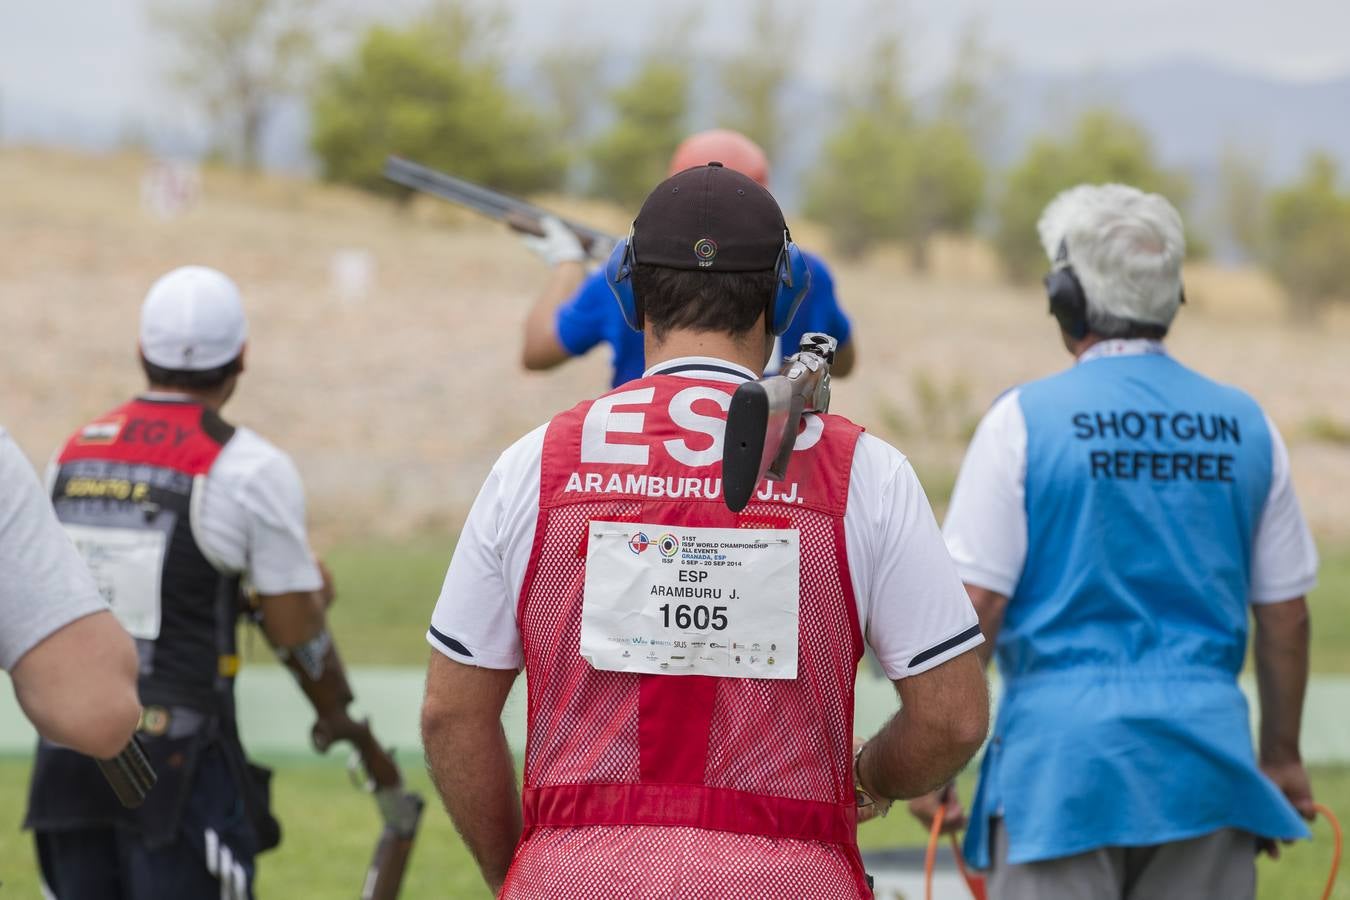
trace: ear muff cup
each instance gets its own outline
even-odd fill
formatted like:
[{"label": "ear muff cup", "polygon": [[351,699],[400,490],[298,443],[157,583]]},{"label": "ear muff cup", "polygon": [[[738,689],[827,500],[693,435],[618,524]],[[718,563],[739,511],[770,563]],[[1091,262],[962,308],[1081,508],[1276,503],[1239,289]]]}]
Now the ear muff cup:
[{"label": "ear muff cup", "polygon": [[[811,272],[806,257],[785,232],[783,249],[777,263],[777,287],[767,309],[767,327],[773,335],[781,335],[787,330],[810,288]],[[634,234],[630,231],[628,238],[617,242],[605,265],[605,280],[617,300],[626,325],[637,332],[644,328],[644,317],[641,304],[634,291],[632,275],[636,262],[633,247]]]},{"label": "ear muff cup", "polygon": [[1071,266],[1066,265],[1052,271],[1045,276],[1044,282],[1049,302],[1049,311],[1056,318],[1064,332],[1075,340],[1080,340],[1088,335],[1087,307],[1086,298],[1080,282]]},{"label": "ear muff cup", "polygon": [[768,326],[773,335],[781,335],[787,330],[811,286],[811,273],[807,258],[785,232],[783,250],[778,263],[778,286],[769,311]]},{"label": "ear muff cup", "polygon": [[1087,317],[1087,300],[1086,295],[1069,259],[1067,240],[1062,238],[1057,249],[1052,270],[1043,278],[1049,302],[1049,312],[1055,317],[1063,331],[1072,339],[1080,340],[1087,336],[1089,329]]},{"label": "ear muff cup", "polygon": [[643,327],[643,315],[634,292],[632,276],[634,262],[632,248],[633,235],[631,231],[627,239],[618,241],[606,262],[605,271],[606,281],[617,301],[626,324],[634,331],[641,331]]}]

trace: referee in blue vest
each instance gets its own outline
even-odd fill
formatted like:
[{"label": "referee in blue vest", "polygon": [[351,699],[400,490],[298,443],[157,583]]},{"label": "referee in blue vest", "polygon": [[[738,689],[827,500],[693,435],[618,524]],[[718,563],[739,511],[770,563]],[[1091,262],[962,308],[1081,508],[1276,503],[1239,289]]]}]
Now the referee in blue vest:
[{"label": "referee in blue vest", "polygon": [[[1168,200],[1121,185],[1078,186],[1052,201],[1038,227],[1053,268],[1045,280],[1052,312],[1075,364],[1065,371],[1011,390],[994,403],[976,432],[958,477],[944,532],[1006,687],[969,818],[965,854],[973,865],[990,869],[990,898],[1222,898],[1236,900],[1255,896],[1255,851],[1307,835],[1313,800],[1298,746],[1308,664],[1309,618],[1304,596],[1316,582],[1317,554],[1292,486],[1288,454],[1278,431],[1251,396],[1196,373],[1169,354],[1162,342],[1182,302],[1183,226]],[[1260,701],[1259,749],[1253,752],[1247,704],[1236,682],[1247,651],[1250,620]],[[929,819],[937,805],[934,795],[910,804],[920,819]]]}]

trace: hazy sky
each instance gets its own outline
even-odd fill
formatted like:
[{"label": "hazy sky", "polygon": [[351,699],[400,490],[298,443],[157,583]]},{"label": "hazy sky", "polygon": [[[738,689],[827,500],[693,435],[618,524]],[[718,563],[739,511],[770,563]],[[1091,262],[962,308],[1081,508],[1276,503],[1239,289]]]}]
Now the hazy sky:
[{"label": "hazy sky", "polygon": [[[1101,0],[913,0],[899,7],[909,28],[916,81],[930,80],[941,70],[957,33],[972,16],[983,21],[988,41],[1022,67],[1057,70],[1122,66],[1159,59],[1192,58],[1290,79],[1314,79],[1350,73],[1350,2],[1343,0]],[[164,56],[147,24],[144,0],[0,0],[0,116],[31,118],[36,108],[57,132],[79,122],[125,123],[162,117],[169,108],[159,78]],[[564,36],[612,47],[628,40],[644,47],[673,19],[672,9],[703,8],[699,43],[710,50],[728,51],[744,40],[743,15],[748,3],[731,0],[688,0],[679,6],[660,0],[512,0],[514,38],[523,51],[546,46]],[[803,68],[819,81],[839,83],[848,79],[847,62],[868,25],[867,11],[896,6],[895,0],[796,0],[809,13],[803,41]],[[422,5],[414,0],[328,0],[360,17],[404,15]]]}]

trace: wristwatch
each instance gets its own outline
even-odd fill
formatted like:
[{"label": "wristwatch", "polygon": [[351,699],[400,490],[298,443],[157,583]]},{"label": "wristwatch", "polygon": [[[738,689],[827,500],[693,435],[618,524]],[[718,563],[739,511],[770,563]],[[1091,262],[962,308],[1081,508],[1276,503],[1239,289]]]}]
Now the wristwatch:
[{"label": "wristwatch", "polygon": [[860,771],[860,761],[863,750],[868,744],[864,743],[855,750],[853,758],[853,769],[855,789],[855,801],[858,808],[875,807],[877,816],[885,817],[889,811],[893,801],[888,798],[879,797],[864,789]]}]

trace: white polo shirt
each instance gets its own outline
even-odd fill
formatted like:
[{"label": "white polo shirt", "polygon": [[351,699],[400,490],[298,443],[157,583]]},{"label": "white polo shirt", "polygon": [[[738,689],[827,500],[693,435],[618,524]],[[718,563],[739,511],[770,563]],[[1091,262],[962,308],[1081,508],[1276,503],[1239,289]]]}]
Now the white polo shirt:
[{"label": "white polo shirt", "polygon": [[0,669],[10,671],[25,654],[49,635],[79,618],[109,609],[78,553],[64,533],[32,467],[4,429],[0,427]]},{"label": "white polo shirt", "polygon": [[[964,582],[1011,597],[1021,576],[1027,553],[1027,521],[1025,498],[1027,431],[1017,388],[999,397],[980,423],[963,460],[944,525],[944,538]],[[1256,533],[1252,554],[1250,602],[1257,604],[1284,601],[1304,595],[1315,586],[1318,558],[1313,538],[1300,509],[1291,478],[1288,450],[1275,424],[1267,417],[1272,443],[1272,469],[1270,487]],[[1104,341],[1087,350],[1076,362],[1081,365],[1106,356],[1166,352],[1159,342],[1141,339]]]},{"label": "white polo shirt", "polygon": [[[844,521],[847,558],[863,636],[892,680],[924,672],[982,643],[977,617],[945,547],[929,503],[909,461],[897,449],[864,432],[855,449]],[[426,638],[433,647],[455,661],[491,668],[519,669],[523,658],[516,611],[534,539],[539,510],[540,472],[546,425],[525,436],[502,454],[492,469],[469,514],[450,563]],[[647,370],[647,376],[668,372],[674,377],[737,383],[758,377],[748,369],[722,360],[690,357],[667,361]]]}]

